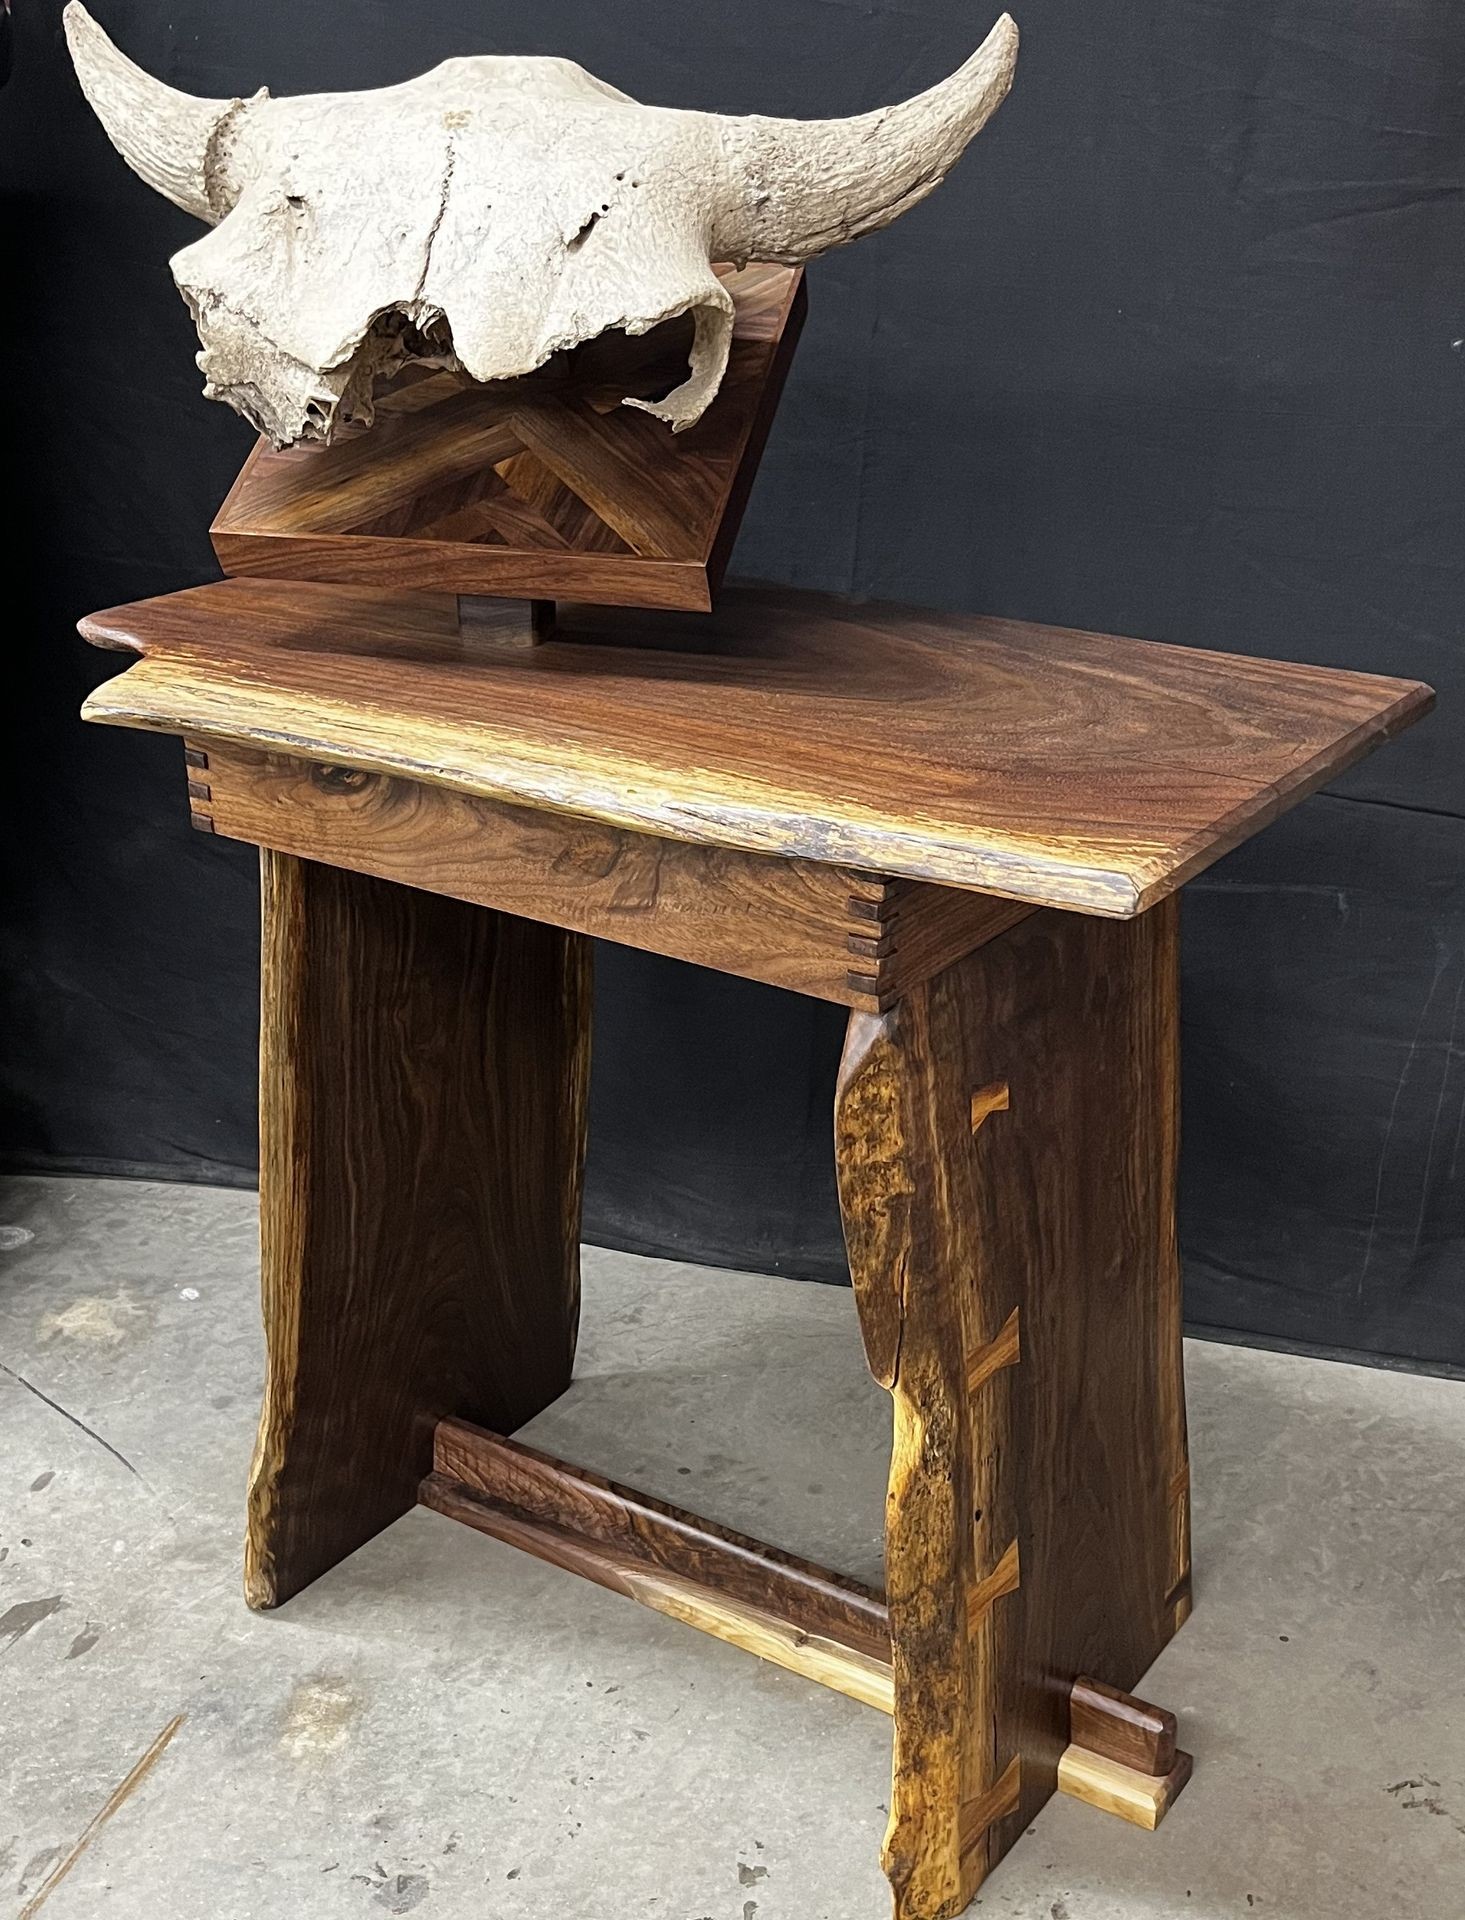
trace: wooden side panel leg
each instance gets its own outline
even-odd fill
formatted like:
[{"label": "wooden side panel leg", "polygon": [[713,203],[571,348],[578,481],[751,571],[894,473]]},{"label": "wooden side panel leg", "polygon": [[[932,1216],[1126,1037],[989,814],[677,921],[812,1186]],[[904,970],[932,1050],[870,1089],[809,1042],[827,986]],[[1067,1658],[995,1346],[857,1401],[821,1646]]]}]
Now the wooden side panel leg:
[{"label": "wooden side panel leg", "polygon": [[579,1310],[578,1248],[589,1044],[589,943],[580,936],[291,856],[262,853],[261,1240],[268,1379],[249,1492],[245,1594],[254,1608],[277,1606],[411,1507],[431,1462],[435,1422],[452,1413],[511,1432],[569,1385]]},{"label": "wooden side panel leg", "polygon": [[1184,1413],[1174,1216],[1176,1068],[1175,907],[1168,902],[1133,923],[1040,912],[924,985],[883,1016],[852,1016],[836,1104],[836,1147],[847,1240],[868,1361],[893,1396],[895,1428],[885,1547],[895,1695],[894,1779],[885,1857],[899,1920],[941,1920],[962,1911],[987,1873],[1055,1788],[1073,1680],[1082,1672],[1130,1689],[1178,1626],[1188,1573]]}]

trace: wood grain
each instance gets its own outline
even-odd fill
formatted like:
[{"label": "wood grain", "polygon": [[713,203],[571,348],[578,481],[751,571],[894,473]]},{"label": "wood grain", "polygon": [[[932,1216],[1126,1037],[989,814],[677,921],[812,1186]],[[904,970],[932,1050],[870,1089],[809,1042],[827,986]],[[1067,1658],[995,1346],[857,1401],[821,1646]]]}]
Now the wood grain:
[{"label": "wood grain", "polygon": [[1057,1776],[1057,1790],[1151,1832],[1157,1827],[1193,1773],[1192,1755],[1179,1751],[1168,1774],[1156,1777],[1133,1769],[1074,1744],[1061,1755]]},{"label": "wood grain", "polygon": [[[935,967],[1000,932],[1029,909],[969,892],[956,896],[959,912],[951,911],[946,890],[913,882],[891,883],[850,869],[681,843],[393,778],[212,741],[192,751],[207,762],[209,827],[223,835],[748,977],[857,1008],[878,1010]],[[872,920],[894,904],[900,908],[882,954],[866,961],[854,954]]]},{"label": "wood grain", "polygon": [[891,1709],[889,1635],[882,1597],[863,1586],[711,1522],[459,1420],[448,1419],[437,1428],[432,1471],[421,1483],[421,1503],[609,1588],[887,1712]]},{"label": "wood grain", "polygon": [[456,598],[459,629],[470,631],[477,642],[508,647],[526,647],[542,644],[553,636],[555,628],[555,606],[552,600],[499,600],[461,594]]},{"label": "wood grain", "polygon": [[717,399],[698,425],[676,436],[647,413],[621,406],[624,397],[657,398],[683,377],[692,323],[686,315],[639,337],[609,334],[552,360],[526,379],[478,385],[465,376],[412,367],[379,399],[375,427],[281,452],[260,441],[219,512],[211,533],[225,572],[464,594],[579,598],[616,605],[707,611],[726,564],[807,308],[801,270],[757,264],[720,270],[737,309],[728,371]]},{"label": "wood grain", "polygon": [[260,1239],[268,1379],[249,1493],[246,1594],[253,1607],[277,1606],[414,1504],[438,1420],[452,1412],[515,1427],[556,1398],[569,1383],[578,1317],[578,1247],[589,1033],[589,946],[579,936],[267,851],[263,856]]},{"label": "wood grain", "polygon": [[458,628],[456,600],[234,579],[91,617],[81,625],[87,638],[148,656],[87,700],[89,720],[206,736],[574,815],[693,843],[799,858],[1116,917],[1138,913],[1429,708],[1430,690],[1413,683],[986,619],[881,608],[781,590],[728,592],[711,618],[561,608],[561,639],[522,651],[478,645]]},{"label": "wood grain", "polygon": [[1100,1757],[1150,1776],[1166,1776],[1175,1765],[1177,1746],[1176,1715],[1082,1674],[1075,1680],[1070,1699],[1070,1743],[1087,1749]]},{"label": "wood grain", "polygon": [[[884,1016],[852,1015],[836,1106],[836,1147],[846,1235],[869,1365],[893,1393],[895,1432],[887,1516],[887,1588],[896,1701],[893,1788],[885,1857],[900,1920],[956,1915],[1055,1787],[1073,1680],[1093,1671],[1132,1686],[1176,1629],[1175,1586],[1189,1568],[1183,1500],[1185,1437],[1174,1213],[1175,1150],[1176,914],[1170,901],[1128,924],[1051,912],[1032,916],[920,987]],[[972,1091],[1001,1084],[1010,1096],[971,1131]],[[1019,1793],[1007,1813],[998,1787],[1019,1761]]]}]

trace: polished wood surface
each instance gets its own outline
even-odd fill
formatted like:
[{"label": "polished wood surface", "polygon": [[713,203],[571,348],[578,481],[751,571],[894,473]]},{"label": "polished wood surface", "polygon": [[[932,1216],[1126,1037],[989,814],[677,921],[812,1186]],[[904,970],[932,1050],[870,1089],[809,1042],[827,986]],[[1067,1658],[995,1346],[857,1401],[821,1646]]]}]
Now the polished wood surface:
[{"label": "polished wood surface", "polygon": [[758,1655],[888,1712],[892,1706],[888,1626],[882,1597],[866,1587],[735,1532],[460,1420],[447,1419],[437,1428],[432,1471],[420,1484],[421,1503]]},{"label": "polished wood surface", "polygon": [[398,779],[217,742],[196,741],[187,748],[189,804],[194,825],[222,835],[492,907],[873,1012],[1032,910],[1019,904],[916,882],[886,880],[849,869],[677,842]]},{"label": "polished wood surface", "polygon": [[852,1015],[836,1105],[837,1162],[847,1241],[869,1365],[893,1395],[895,1432],[887,1515],[887,1590],[896,1699],[893,1788],[885,1857],[900,1920],[939,1920],[958,1913],[1055,1787],[1074,1679],[1095,1671],[1126,1687],[1138,1680],[1179,1624],[1189,1560],[1179,1286],[1173,1211],[1177,1135],[1176,908],[1168,901],[1128,924],[1062,913],[1035,914],[917,989],[884,1016]]},{"label": "polished wood surface", "polygon": [[638,337],[605,334],[521,380],[480,385],[463,375],[413,366],[379,397],[374,427],[348,432],[331,445],[309,444],[278,452],[261,440],[222,507],[211,531],[221,566],[229,573],[465,594],[576,598],[616,605],[707,610],[726,564],[803,320],[806,302],[800,269],[753,265],[720,270],[737,308],[727,376],[710,410],[696,426],[676,435],[646,412],[621,405],[624,396],[659,397],[684,377],[693,324],[687,315]]},{"label": "polished wood surface", "polygon": [[578,1248],[589,1034],[589,946],[580,936],[268,851],[263,856],[260,1239],[268,1379],[249,1493],[246,1589],[251,1606],[277,1606],[414,1504],[439,1419],[454,1412],[512,1427],[530,1418],[568,1386],[578,1320]]},{"label": "polished wood surface", "polygon": [[1076,1744],[1069,1747],[1060,1758],[1057,1775],[1057,1790],[1150,1832],[1156,1829],[1193,1774],[1192,1755],[1178,1751],[1170,1770],[1165,1775],[1153,1775],[1128,1767]]},{"label": "polished wood surface", "polygon": [[1177,1727],[1175,1714],[1082,1674],[1075,1680],[1070,1699],[1070,1742],[1109,1760],[1150,1776],[1168,1775],[1176,1763]]},{"label": "polished wood surface", "polygon": [[520,650],[479,645],[459,628],[454,600],[234,579],[93,616],[81,624],[87,638],[147,656],[94,693],[83,710],[90,720],[219,739],[569,814],[688,842],[793,857],[1118,917],[1137,914],[1428,709],[1432,694],[1420,684],[988,619],[893,609],[780,590],[727,592],[713,617],[572,609],[563,618],[578,638]]}]

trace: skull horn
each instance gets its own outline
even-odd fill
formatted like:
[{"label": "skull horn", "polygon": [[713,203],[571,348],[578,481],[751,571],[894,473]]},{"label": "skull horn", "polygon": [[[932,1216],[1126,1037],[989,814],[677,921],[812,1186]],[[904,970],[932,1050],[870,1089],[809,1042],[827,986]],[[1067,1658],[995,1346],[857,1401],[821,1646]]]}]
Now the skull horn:
[{"label": "skull horn", "polygon": [[803,121],[754,116],[722,120],[724,150],[731,170],[732,202],[716,232],[714,257],[798,264],[828,249],[884,227],[933,191],[1007,95],[1015,69],[1019,36],[1015,22],[1005,13],[973,56],[947,80],[901,104],[843,120]]},{"label": "skull horn", "polygon": [[218,136],[231,116],[245,105],[244,101],[203,99],[170,88],[123,56],[79,0],[71,0],[63,16],[68,45],[82,89],[111,141],[137,175],[180,208],[213,225],[227,213],[238,195],[234,185],[224,177],[223,158],[217,150]]}]

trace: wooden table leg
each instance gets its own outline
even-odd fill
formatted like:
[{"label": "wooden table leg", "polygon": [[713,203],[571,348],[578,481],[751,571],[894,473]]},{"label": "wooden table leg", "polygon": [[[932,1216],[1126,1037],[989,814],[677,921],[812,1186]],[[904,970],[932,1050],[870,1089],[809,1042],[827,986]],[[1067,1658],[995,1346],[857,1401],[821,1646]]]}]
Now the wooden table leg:
[{"label": "wooden table leg", "polygon": [[576,934],[267,850],[262,854],[261,1233],[268,1380],[249,1493],[246,1594],[254,1608],[277,1606],[411,1507],[431,1462],[435,1422],[452,1413],[510,1432],[558,1396],[570,1382],[579,1308],[578,1246],[589,1046],[589,942]]},{"label": "wooden table leg", "polygon": [[885,1015],[852,1015],[835,1110],[841,1200],[864,1341],[872,1371],[893,1393],[895,1423],[886,1548],[895,1702],[893,1791],[885,1854],[898,1920],[955,1916],[1055,1787],[1073,1680],[1082,1673],[1131,1689],[1189,1609],[1188,1481],[1173,1203],[1177,1141],[1176,908],[1172,899],[1129,923],[1046,911],[1031,917],[913,992]]}]

